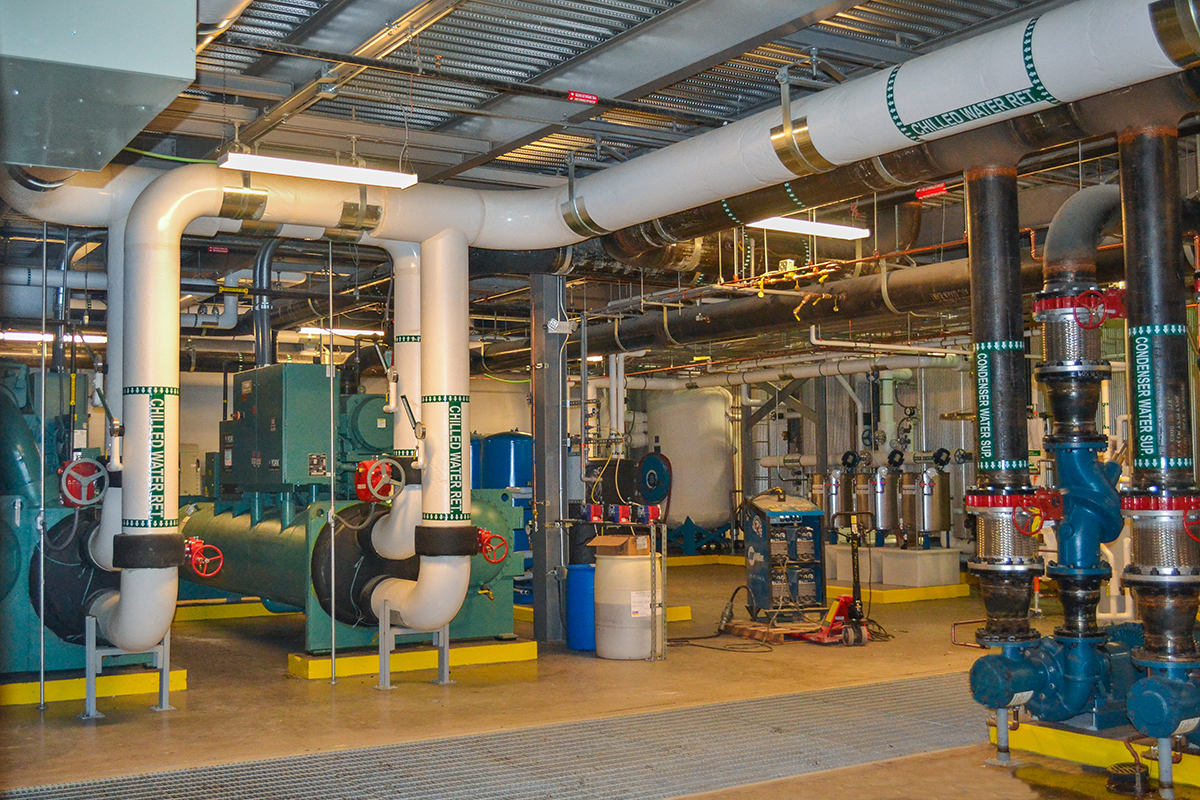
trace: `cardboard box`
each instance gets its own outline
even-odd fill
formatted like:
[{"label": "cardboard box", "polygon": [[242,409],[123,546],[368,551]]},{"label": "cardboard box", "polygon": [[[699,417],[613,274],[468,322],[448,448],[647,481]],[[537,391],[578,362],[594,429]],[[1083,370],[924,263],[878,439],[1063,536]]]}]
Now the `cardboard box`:
[{"label": "cardboard box", "polygon": [[587,543],[587,546],[595,549],[597,555],[650,555],[650,536],[646,533],[641,534],[605,534],[597,536]]}]

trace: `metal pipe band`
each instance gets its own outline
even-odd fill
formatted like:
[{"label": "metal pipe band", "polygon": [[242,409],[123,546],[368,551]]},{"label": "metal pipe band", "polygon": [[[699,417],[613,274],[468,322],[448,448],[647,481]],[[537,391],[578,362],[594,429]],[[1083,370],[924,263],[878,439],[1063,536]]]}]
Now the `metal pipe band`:
[{"label": "metal pipe band", "polygon": [[1085,328],[1079,324],[1079,313],[1088,313],[1083,308],[1045,310],[1042,315],[1043,331],[1044,362],[1049,363],[1061,362],[1102,361],[1101,327],[1097,326],[1093,328]]},{"label": "metal pipe band", "polygon": [[1039,563],[1037,535],[1024,535],[1017,528],[1014,515],[1021,512],[1017,508],[1000,508],[995,509],[973,511],[976,517],[977,557],[986,562],[997,562],[1001,564],[1012,564]]},{"label": "metal pipe band", "polygon": [[1131,521],[1132,563],[1142,571],[1152,571],[1175,570],[1200,567],[1200,545],[1189,535],[1185,526],[1185,511],[1123,511],[1123,516]]}]

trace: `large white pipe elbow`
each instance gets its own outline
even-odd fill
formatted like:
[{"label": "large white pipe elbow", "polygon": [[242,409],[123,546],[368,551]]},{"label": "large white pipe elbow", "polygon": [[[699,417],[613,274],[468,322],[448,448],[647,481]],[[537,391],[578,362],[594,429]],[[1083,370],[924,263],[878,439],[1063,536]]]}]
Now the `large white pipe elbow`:
[{"label": "large white pipe elbow", "polygon": [[122,514],[121,495],[121,488],[109,486],[102,501],[99,524],[90,536],[87,544],[90,557],[99,568],[106,571],[116,571],[113,561],[113,540],[121,531]]},{"label": "large white pipe elbow", "polygon": [[471,556],[422,556],[420,560],[420,573],[417,581],[389,578],[380,582],[371,593],[372,612],[378,617],[383,614],[385,600],[389,609],[402,620],[402,625],[416,630],[429,631],[437,630],[448,624],[458,613],[470,582]]},{"label": "large white pipe elbow", "polygon": [[422,522],[421,486],[414,484],[404,486],[394,494],[390,512],[375,523],[371,531],[371,544],[376,553],[385,559],[402,560],[416,556],[415,541],[415,530]]},{"label": "large white pipe elbow", "polygon": [[110,590],[100,595],[91,603],[89,614],[96,617],[101,636],[116,646],[128,652],[143,652],[158,644],[170,628],[177,600],[178,582],[178,567],[161,569],[128,568],[121,571],[121,588],[119,592]]}]

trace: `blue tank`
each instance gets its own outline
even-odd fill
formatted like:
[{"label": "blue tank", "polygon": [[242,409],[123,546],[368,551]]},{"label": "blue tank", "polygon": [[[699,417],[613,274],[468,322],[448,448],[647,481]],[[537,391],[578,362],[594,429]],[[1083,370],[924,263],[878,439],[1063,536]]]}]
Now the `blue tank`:
[{"label": "blue tank", "polygon": [[481,489],[499,489],[531,486],[533,477],[533,437],[529,434],[513,431],[484,437],[481,450]]},{"label": "blue tank", "polygon": [[483,477],[482,460],[481,456],[482,452],[482,437],[476,435],[472,435],[470,439],[471,490],[483,488]]}]

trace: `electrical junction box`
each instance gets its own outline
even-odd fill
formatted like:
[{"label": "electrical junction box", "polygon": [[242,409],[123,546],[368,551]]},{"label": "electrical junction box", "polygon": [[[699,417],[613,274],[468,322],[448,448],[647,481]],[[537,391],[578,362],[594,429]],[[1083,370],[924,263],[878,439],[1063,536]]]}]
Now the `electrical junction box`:
[{"label": "electrical junction box", "polygon": [[231,418],[220,423],[219,473],[221,486],[235,485],[242,489],[271,490],[281,486],[296,486],[328,483],[331,466],[329,379],[324,365],[283,363],[241,372],[232,377]]},{"label": "electrical junction box", "polygon": [[766,611],[769,619],[791,619],[806,609],[823,608],[826,602],[824,552],[821,532],[823,512],[809,501],[774,490],[754,497],[743,505],[741,521],[746,550],[747,583],[751,616],[755,618]]}]

